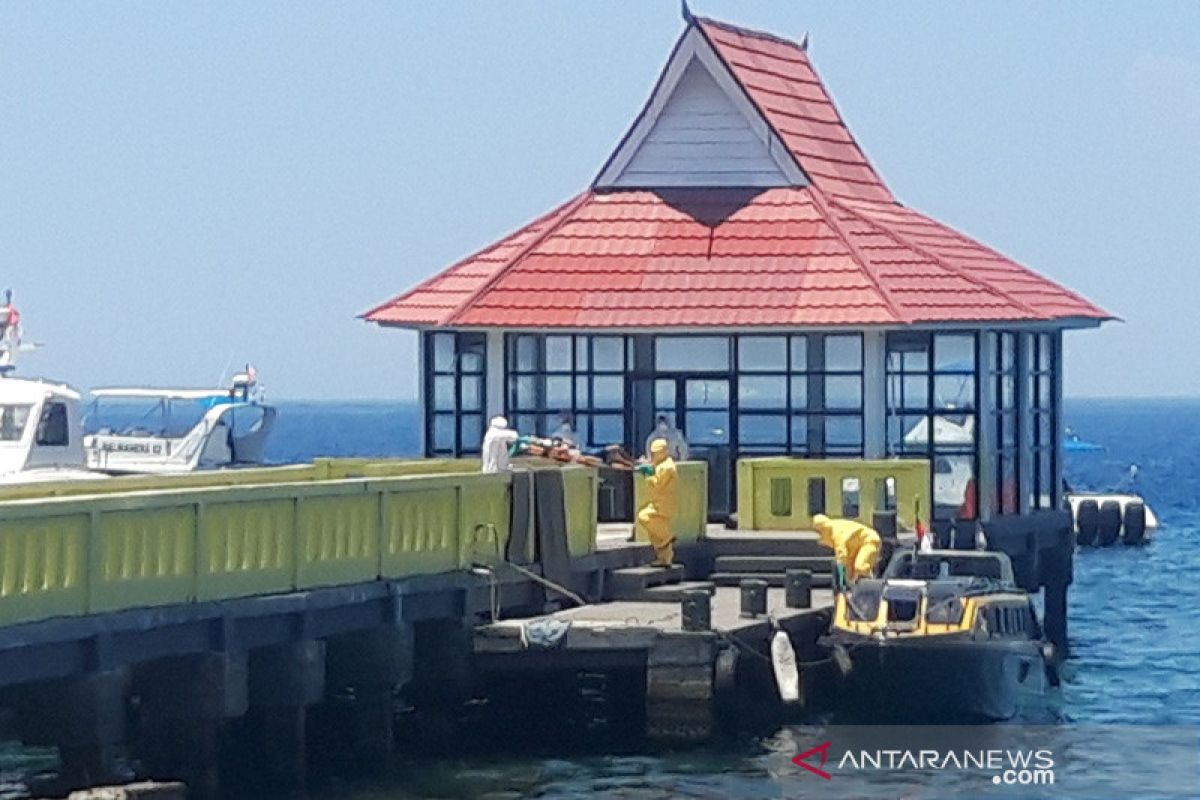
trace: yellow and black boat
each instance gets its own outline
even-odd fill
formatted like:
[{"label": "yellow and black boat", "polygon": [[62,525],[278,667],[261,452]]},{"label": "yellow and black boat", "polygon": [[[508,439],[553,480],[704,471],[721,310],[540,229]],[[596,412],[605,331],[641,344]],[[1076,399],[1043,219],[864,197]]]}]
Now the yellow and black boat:
[{"label": "yellow and black boat", "polygon": [[1030,595],[1016,586],[1009,558],[1003,553],[938,550],[925,552],[901,551],[894,556],[881,579],[862,579],[837,596],[829,640],[842,673],[842,688],[851,708],[874,719],[885,718],[926,721],[969,721],[1010,719],[1032,704],[1043,706],[1049,686],[1057,680]]}]

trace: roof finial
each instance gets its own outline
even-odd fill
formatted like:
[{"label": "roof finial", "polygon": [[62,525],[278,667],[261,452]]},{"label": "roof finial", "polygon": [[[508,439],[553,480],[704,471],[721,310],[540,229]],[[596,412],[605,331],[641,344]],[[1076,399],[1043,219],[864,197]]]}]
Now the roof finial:
[{"label": "roof finial", "polygon": [[681,9],[683,20],[689,24],[693,22],[694,18],[689,8],[686,0],[681,0]]},{"label": "roof finial", "polygon": [[806,31],[800,41],[799,46],[800,50],[807,52],[809,44],[809,33]]}]

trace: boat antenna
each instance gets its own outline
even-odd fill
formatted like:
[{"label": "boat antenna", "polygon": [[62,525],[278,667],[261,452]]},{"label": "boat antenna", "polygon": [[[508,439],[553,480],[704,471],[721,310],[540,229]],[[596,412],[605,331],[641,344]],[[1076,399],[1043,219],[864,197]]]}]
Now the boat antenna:
[{"label": "boat antenna", "polygon": [[226,377],[230,370],[236,351],[236,347],[233,347],[230,352],[226,362],[216,384],[218,388],[224,387],[226,381]]}]

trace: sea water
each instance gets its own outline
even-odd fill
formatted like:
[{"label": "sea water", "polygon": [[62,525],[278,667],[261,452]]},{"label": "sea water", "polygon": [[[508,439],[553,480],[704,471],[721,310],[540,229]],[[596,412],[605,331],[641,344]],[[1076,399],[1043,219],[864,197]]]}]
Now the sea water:
[{"label": "sea water", "polygon": [[[1103,446],[1104,450],[1067,455],[1066,479],[1078,489],[1133,489],[1144,496],[1162,525],[1148,547],[1091,549],[1077,553],[1070,602],[1071,661],[1051,718],[990,732],[1010,748],[1020,727],[1031,742],[1050,742],[1056,763],[1054,788],[993,785],[988,776],[947,769],[837,773],[827,782],[789,760],[811,743],[851,735],[839,727],[793,726],[708,747],[649,753],[614,746],[569,754],[526,749],[515,735],[490,752],[440,757],[400,757],[387,777],[326,784],[315,792],[324,800],[394,800],[411,797],[478,798],[532,797],[715,798],[774,798],[807,795],[878,797],[1028,796],[1115,797],[1200,797],[1196,760],[1200,729],[1200,415],[1200,401],[1067,401],[1064,421],[1083,439]],[[276,461],[296,461],[322,455],[416,456],[420,421],[414,405],[377,403],[338,404],[284,403],[270,455]],[[1138,467],[1133,486],[1129,478],[1131,465]]]}]

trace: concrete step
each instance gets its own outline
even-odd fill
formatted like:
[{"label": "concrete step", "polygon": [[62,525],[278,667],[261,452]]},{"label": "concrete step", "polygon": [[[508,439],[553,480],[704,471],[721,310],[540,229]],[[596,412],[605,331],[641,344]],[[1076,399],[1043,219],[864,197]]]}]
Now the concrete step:
[{"label": "concrete step", "polygon": [[628,599],[650,588],[670,584],[679,584],[684,578],[684,569],[682,565],[676,564],[668,568],[649,566],[630,567],[612,571],[608,584],[610,597]]},{"label": "concrete step", "polygon": [[[717,587],[738,587],[743,579],[758,579],[766,581],[770,587],[783,587],[785,579],[784,573],[715,572],[708,577]],[[832,575],[828,573],[813,574],[812,587],[817,588],[829,588],[832,584]]]},{"label": "concrete step", "polygon": [[653,602],[681,602],[685,592],[693,590],[705,591],[712,595],[715,590],[715,585],[710,581],[685,581],[678,583],[659,586],[646,589],[637,596],[629,598],[613,598]]},{"label": "concrete step", "polygon": [[706,540],[711,553],[716,556],[768,556],[801,557],[831,557],[831,551],[819,543],[817,534],[805,532],[753,533],[727,531],[710,535]]},{"label": "concrete step", "polygon": [[809,569],[816,573],[824,573],[833,572],[834,560],[832,556],[747,556],[719,556],[715,559],[714,572],[752,573],[781,573],[789,569]]}]

